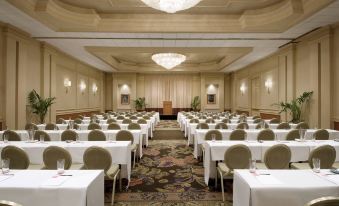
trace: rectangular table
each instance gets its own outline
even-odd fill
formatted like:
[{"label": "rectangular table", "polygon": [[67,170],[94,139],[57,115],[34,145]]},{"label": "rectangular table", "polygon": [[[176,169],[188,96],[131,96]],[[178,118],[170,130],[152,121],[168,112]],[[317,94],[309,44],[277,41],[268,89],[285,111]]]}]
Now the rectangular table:
[{"label": "rectangular table", "polygon": [[131,151],[130,147],[131,145],[130,141],[119,141],[115,142],[97,141],[88,141],[65,143],[67,142],[56,141],[40,143],[40,142],[31,143],[23,141],[18,142],[12,142],[6,143],[0,142],[0,153],[5,146],[9,145],[13,145],[22,148],[28,155],[32,164],[43,164],[43,152],[47,147],[52,146],[58,146],[66,149],[71,154],[72,158],[72,162],[76,164],[83,164],[83,155],[86,149],[92,146],[97,146],[102,147],[106,149],[110,152],[112,159],[112,164],[120,164],[122,167],[122,176],[126,178],[130,179],[131,169]]},{"label": "rectangular table", "polygon": [[[234,176],[233,193],[233,206],[287,206],[302,206],[314,199],[327,196],[339,196],[339,175],[328,175],[331,174],[328,170],[321,170],[320,174],[315,173],[311,170],[262,170],[256,171],[256,174],[250,173],[249,170],[235,170]],[[265,175],[259,175],[261,174],[267,174]]]},{"label": "rectangular table", "polygon": [[[199,145],[204,143],[205,141],[205,137],[206,133],[210,130],[204,129],[197,129],[195,135],[193,136],[194,140],[194,157],[196,158],[200,155],[200,150]],[[248,140],[255,141],[257,140],[257,137],[258,133],[262,130],[258,129],[252,129],[248,130],[244,130],[246,131]],[[292,130],[273,129],[273,132],[277,135],[277,139],[280,140],[286,140],[286,137],[289,131],[291,131]],[[326,130],[329,132],[329,139],[333,140],[334,139],[339,139],[339,131],[328,129],[330,130]],[[219,130],[222,134],[222,139],[225,140],[229,140],[230,135],[233,130]],[[305,135],[306,139],[312,139],[313,134],[317,130],[313,129],[308,129]]]},{"label": "rectangular table", "polygon": [[12,175],[5,176],[0,174],[0,199],[5,200],[12,201],[25,206],[58,206],[62,205],[81,206],[104,206],[104,172],[101,170],[77,170],[79,171],[71,170],[65,172],[65,173],[73,176],[60,176],[56,175],[56,170],[11,170]]},{"label": "rectangular table", "polygon": [[[208,184],[210,178],[214,178],[216,173],[216,161],[224,161],[224,155],[228,148],[234,145],[238,144],[242,144],[248,146],[252,155],[252,159],[259,161],[263,161],[266,150],[274,145],[279,144],[284,144],[290,148],[291,152],[291,162],[307,161],[310,153],[313,149],[319,146],[324,145],[330,145],[334,147],[337,154],[339,154],[339,142],[328,140],[324,141],[320,140],[318,141],[309,141],[305,142],[289,141],[266,141],[262,143],[255,141],[214,141],[207,141],[204,143],[205,149],[204,163],[204,167],[205,183]],[[336,162],[339,162],[339,155],[336,155]]]}]

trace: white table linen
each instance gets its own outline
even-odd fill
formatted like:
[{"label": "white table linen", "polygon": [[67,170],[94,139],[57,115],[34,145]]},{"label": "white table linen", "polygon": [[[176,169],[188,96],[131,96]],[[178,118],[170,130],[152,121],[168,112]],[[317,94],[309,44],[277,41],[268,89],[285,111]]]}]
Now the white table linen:
[{"label": "white table linen", "polygon": [[[83,206],[91,206],[104,205],[104,173],[100,170],[70,170],[65,173],[73,176],[56,176],[56,170],[14,170],[10,172],[13,173],[9,178],[0,182],[0,199],[5,200],[12,201],[25,206],[58,206],[62,205]],[[48,182],[53,179],[63,179],[59,185],[47,185]]]}]

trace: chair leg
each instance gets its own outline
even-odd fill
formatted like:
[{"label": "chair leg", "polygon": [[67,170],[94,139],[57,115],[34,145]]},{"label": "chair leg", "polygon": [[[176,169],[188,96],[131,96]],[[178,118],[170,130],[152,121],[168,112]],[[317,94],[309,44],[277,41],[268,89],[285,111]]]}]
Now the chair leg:
[{"label": "chair leg", "polygon": [[134,151],[134,155],[133,159],[134,157],[133,164],[133,168],[135,168],[136,155],[136,151]]},{"label": "chair leg", "polygon": [[113,180],[113,184],[112,193],[111,205],[114,205],[114,197],[115,193],[116,179],[120,171],[118,171],[118,173],[114,176]]},{"label": "chair leg", "polygon": [[120,169],[119,176],[119,190],[122,191],[122,174]]},{"label": "chair leg", "polygon": [[218,177],[218,168],[217,170],[215,180],[215,189],[217,189],[217,185]]},{"label": "chair leg", "polygon": [[221,184],[222,194],[223,202],[225,202],[224,190],[223,177],[222,173],[219,171],[220,175]]}]

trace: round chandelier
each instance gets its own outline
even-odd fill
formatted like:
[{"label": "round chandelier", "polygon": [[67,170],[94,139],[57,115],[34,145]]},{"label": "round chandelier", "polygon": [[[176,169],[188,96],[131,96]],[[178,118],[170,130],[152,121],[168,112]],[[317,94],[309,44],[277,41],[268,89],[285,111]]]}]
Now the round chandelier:
[{"label": "round chandelier", "polygon": [[186,56],[181,54],[173,53],[160,53],[152,55],[152,60],[157,64],[169,70],[179,65],[185,61],[186,60]]},{"label": "round chandelier", "polygon": [[188,9],[197,5],[201,0],[140,0],[143,2],[148,6],[154,8],[154,9],[163,11],[169,13],[175,13],[178,11],[184,10]]}]

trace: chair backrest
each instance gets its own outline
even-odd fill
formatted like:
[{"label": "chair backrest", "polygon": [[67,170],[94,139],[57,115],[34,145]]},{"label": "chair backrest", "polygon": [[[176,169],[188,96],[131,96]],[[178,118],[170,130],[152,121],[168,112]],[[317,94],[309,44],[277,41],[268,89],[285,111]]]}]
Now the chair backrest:
[{"label": "chair backrest", "polygon": [[25,130],[32,130],[30,129],[38,130],[38,128],[36,124],[32,123],[27,123],[25,126]]},{"label": "chair backrest", "polygon": [[131,116],[130,119],[133,120],[137,120],[139,118],[136,116]]},{"label": "chair backrest", "polygon": [[3,133],[3,137],[6,135],[8,139],[8,141],[21,141],[20,135],[14,131],[12,130],[7,130]]},{"label": "chair backrest", "polygon": [[40,140],[40,139],[41,134],[44,138],[44,141],[51,141],[51,138],[49,134],[44,131],[38,130],[39,131],[35,131],[34,136],[34,140]]},{"label": "chair backrest", "polygon": [[76,141],[77,133],[75,131],[71,130],[66,130],[62,132],[61,137],[61,141],[66,141],[70,140],[72,141]]},{"label": "chair backrest", "polygon": [[128,126],[128,130],[141,130],[141,126],[137,123],[130,123]]},{"label": "chair backrest", "polygon": [[215,119],[219,119],[221,118],[217,115],[215,115],[211,117],[213,118],[211,119],[217,120]]},{"label": "chair backrest", "polygon": [[58,130],[58,128],[56,124],[54,123],[47,123],[45,127],[45,130]]},{"label": "chair backrest", "polygon": [[0,206],[21,206],[23,205],[13,202],[4,200],[0,200]]},{"label": "chair backrest", "polygon": [[262,129],[262,124],[264,124],[264,128],[267,129],[269,128],[269,125],[265,122],[263,123],[261,122],[257,124],[255,128],[256,129]]},{"label": "chair backrest", "polygon": [[138,119],[137,123],[140,124],[147,124],[147,121],[144,119]]},{"label": "chair backrest", "polygon": [[261,119],[261,117],[256,115],[257,116],[253,116],[252,118],[253,120],[257,119]]},{"label": "chair backrest", "polygon": [[231,123],[230,119],[225,118],[224,120],[223,118],[221,122],[225,123],[228,124],[226,123]]},{"label": "chair backrest", "polygon": [[104,148],[95,146],[92,146],[85,150],[83,157],[84,167],[85,169],[96,170],[104,170],[105,172],[106,173],[111,166],[112,162],[112,158],[110,153]]},{"label": "chair backrest", "polygon": [[228,128],[227,124],[221,122],[221,123],[216,124],[215,129],[228,129]]},{"label": "chair backrest", "polygon": [[88,141],[106,141],[106,136],[104,132],[100,130],[95,130],[97,129],[90,131],[88,135]]},{"label": "chair backrest", "polygon": [[114,123],[118,122],[114,119],[107,119],[107,122],[106,123],[108,124]]},{"label": "chair backrest", "polygon": [[339,197],[334,197],[330,196],[328,197],[324,197],[318,198],[309,202],[306,204],[304,205],[307,206],[338,206],[339,204]]},{"label": "chair backrest", "polygon": [[264,120],[261,119],[259,118],[256,119],[254,119],[253,122],[254,124],[259,123]]},{"label": "chair backrest", "polygon": [[70,168],[72,164],[72,158],[70,153],[65,149],[61,147],[55,146],[49,146],[44,150],[43,155],[44,169],[48,169],[53,170],[57,169],[57,162],[59,159],[63,159],[65,160],[64,167],[66,170]]},{"label": "chair backrest", "polygon": [[93,119],[89,122],[91,123],[95,123],[100,124],[100,120],[98,119]]},{"label": "chair backrest", "polygon": [[95,123],[90,123],[88,126],[88,130],[101,129],[101,126],[99,124]]},{"label": "chair backrest", "polygon": [[239,144],[238,145],[234,145],[228,148],[225,153],[224,157],[224,161],[227,167],[232,170],[237,169],[248,169],[249,167],[249,161],[251,158],[252,157],[250,149],[245,145]]},{"label": "chair backrest", "polygon": [[241,140],[245,140],[246,134],[246,132],[242,129],[235,129],[237,130],[233,130],[230,135],[229,139],[233,141]]},{"label": "chair backrest", "polygon": [[279,124],[280,123],[279,119],[275,118],[272,119],[268,122],[271,124]]},{"label": "chair backrest", "polygon": [[270,129],[265,129],[263,130],[258,133],[257,140],[260,141],[260,140],[265,141],[273,141],[275,138],[275,133]]},{"label": "chair backrest", "polygon": [[206,117],[205,115],[200,118],[202,119],[207,119],[207,115]]},{"label": "chair backrest", "polygon": [[277,129],[291,129],[291,127],[288,122],[284,122],[280,123],[277,127]]},{"label": "chair backrest", "polygon": [[216,130],[209,130],[205,135],[205,140],[207,141],[212,140],[212,135],[215,135],[215,140],[222,140],[222,133],[220,131]]},{"label": "chair backrest", "polygon": [[150,120],[150,117],[146,115],[142,117],[144,118],[142,119],[149,120]]},{"label": "chair backrest", "polygon": [[132,123],[132,120],[130,119],[124,119],[122,122],[122,124],[128,124]]},{"label": "chair backrest", "polygon": [[124,130],[119,131],[116,135],[116,141],[131,141],[131,144],[133,144],[134,138],[133,139],[133,135],[130,131]]},{"label": "chair backrest", "polygon": [[296,139],[300,138],[299,131],[298,129],[294,129],[290,131],[289,131],[286,136],[286,140],[290,141],[294,141]]},{"label": "chair backrest", "polygon": [[196,128],[197,129],[209,129],[209,125],[206,123],[199,123]]},{"label": "chair backrest", "polygon": [[291,160],[291,151],[289,147],[283,144],[278,144],[271,147],[265,152],[264,157],[264,162],[267,168],[270,169],[289,169],[289,164]]},{"label": "chair backrest", "polygon": [[108,126],[108,130],[120,130],[121,128],[119,124],[115,123],[110,123]]},{"label": "chair backrest", "polygon": [[329,138],[329,132],[327,130],[323,129],[318,129],[320,130],[315,131],[313,135],[314,136],[316,140],[328,140]]},{"label": "chair backrest", "polygon": [[301,122],[296,125],[296,129],[309,129],[309,125],[305,122]]},{"label": "chair backrest", "polygon": [[78,117],[76,118],[83,120],[84,118],[84,116],[82,115],[78,115]]},{"label": "chair backrest", "polygon": [[77,117],[74,121],[74,123],[78,124],[82,124],[82,119],[78,118]]},{"label": "chair backrest", "polygon": [[329,145],[322,145],[312,150],[309,156],[308,162],[310,167],[313,168],[313,164],[312,160],[315,158],[321,159],[320,160],[320,168],[323,169],[331,169],[336,158],[336,151],[334,147]]},{"label": "chair backrest", "polygon": [[199,120],[197,119],[192,119],[188,122],[191,123],[199,123]]},{"label": "chair backrest", "polygon": [[243,122],[241,123],[239,123],[236,128],[237,129],[249,129],[249,127],[247,123]]},{"label": "chair backrest", "polygon": [[205,123],[215,123],[214,119],[210,118],[209,118],[205,120]]},{"label": "chair backrest", "polygon": [[189,119],[193,119],[194,117],[190,115],[186,118]]},{"label": "chair backrest", "polygon": [[30,163],[29,157],[28,156],[26,152],[22,149],[18,147],[11,145],[10,145],[3,148],[1,154],[1,159],[9,159],[10,162],[9,167],[11,169],[27,169]]},{"label": "chair backrest", "polygon": [[67,124],[67,122],[62,118],[58,118],[60,119],[57,119],[56,123],[59,124]]}]

